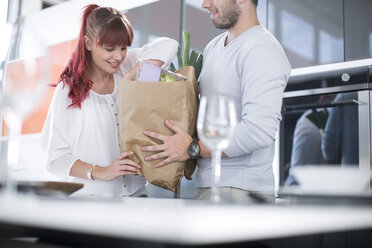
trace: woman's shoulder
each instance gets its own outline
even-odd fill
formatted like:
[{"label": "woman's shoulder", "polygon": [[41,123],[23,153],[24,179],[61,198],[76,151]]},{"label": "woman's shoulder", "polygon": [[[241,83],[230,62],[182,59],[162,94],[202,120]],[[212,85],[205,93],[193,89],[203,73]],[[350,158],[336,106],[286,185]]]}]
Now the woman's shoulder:
[{"label": "woman's shoulder", "polygon": [[69,97],[70,90],[70,86],[67,84],[61,81],[56,85],[53,98],[53,102],[58,103],[58,105],[67,106],[69,106],[72,102],[72,101]]},{"label": "woman's shoulder", "polygon": [[54,95],[68,95],[68,94],[70,90],[70,89],[69,85],[65,83],[62,81],[61,81],[55,85],[55,88]]}]

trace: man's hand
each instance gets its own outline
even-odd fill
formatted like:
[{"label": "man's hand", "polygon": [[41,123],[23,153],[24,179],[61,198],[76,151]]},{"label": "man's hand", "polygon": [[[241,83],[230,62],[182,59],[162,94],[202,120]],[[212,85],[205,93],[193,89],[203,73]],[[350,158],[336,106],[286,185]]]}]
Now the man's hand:
[{"label": "man's hand", "polygon": [[154,152],[158,152],[158,153],[148,156],[144,159],[147,161],[166,158],[153,166],[156,168],[160,167],[172,162],[176,162],[185,161],[190,158],[187,151],[189,145],[192,141],[192,137],[189,135],[182,129],[174,125],[170,121],[166,120],[165,125],[175,133],[170,136],[164,135],[156,132],[144,131],[144,134],[148,136],[156,139],[162,141],[163,144],[151,146],[141,147],[141,151]]}]

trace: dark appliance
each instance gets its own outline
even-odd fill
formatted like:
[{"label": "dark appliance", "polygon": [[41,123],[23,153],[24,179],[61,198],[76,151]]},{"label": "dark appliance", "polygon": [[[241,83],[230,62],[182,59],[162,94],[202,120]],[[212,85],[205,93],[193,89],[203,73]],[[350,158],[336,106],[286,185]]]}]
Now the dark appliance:
[{"label": "dark appliance", "polygon": [[371,164],[371,95],[370,90],[372,79],[372,59],[361,60],[325,65],[293,69],[284,94],[282,117],[279,134],[279,186],[296,184],[294,178],[288,175],[291,167],[313,164],[327,164],[337,166],[358,166],[370,174]]}]

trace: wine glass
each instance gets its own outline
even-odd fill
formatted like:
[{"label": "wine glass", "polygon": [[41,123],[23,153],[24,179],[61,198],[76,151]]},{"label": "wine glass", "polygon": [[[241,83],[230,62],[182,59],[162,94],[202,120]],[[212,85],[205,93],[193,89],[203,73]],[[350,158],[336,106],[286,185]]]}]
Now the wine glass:
[{"label": "wine glass", "polygon": [[219,190],[221,174],[221,158],[222,150],[228,147],[229,141],[233,132],[233,128],[236,124],[237,120],[236,113],[236,109],[233,100],[227,96],[219,95],[215,95],[211,96],[203,96],[200,101],[197,123],[197,131],[200,139],[212,152],[212,166],[213,174],[212,183],[213,181],[211,199],[215,202],[220,202],[220,197]]},{"label": "wine glass", "polygon": [[8,158],[2,160],[1,168],[0,172],[2,173],[1,178],[8,190],[11,191],[16,191],[16,176],[23,170],[19,163],[21,138],[21,132],[23,120],[34,110],[43,98],[49,78],[49,60],[47,47],[40,37],[42,37],[38,29],[26,25],[20,16],[11,26],[11,41],[9,46],[3,74],[2,87],[2,91],[0,95],[0,104],[2,112],[2,116],[5,122],[7,129],[6,137],[3,137],[3,145],[7,146],[4,155]]}]

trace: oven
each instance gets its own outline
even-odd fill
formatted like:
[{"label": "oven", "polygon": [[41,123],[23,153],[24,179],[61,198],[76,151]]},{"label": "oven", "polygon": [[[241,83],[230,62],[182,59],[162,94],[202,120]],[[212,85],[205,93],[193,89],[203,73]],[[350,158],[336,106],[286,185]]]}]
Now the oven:
[{"label": "oven", "polygon": [[280,124],[279,139],[279,185],[295,185],[296,181],[290,173],[290,169],[296,166],[324,164],[339,166],[351,166],[358,167],[370,174],[371,164],[371,93],[370,88],[372,80],[372,59],[361,60],[303,68],[293,69],[283,99],[282,120]]}]

